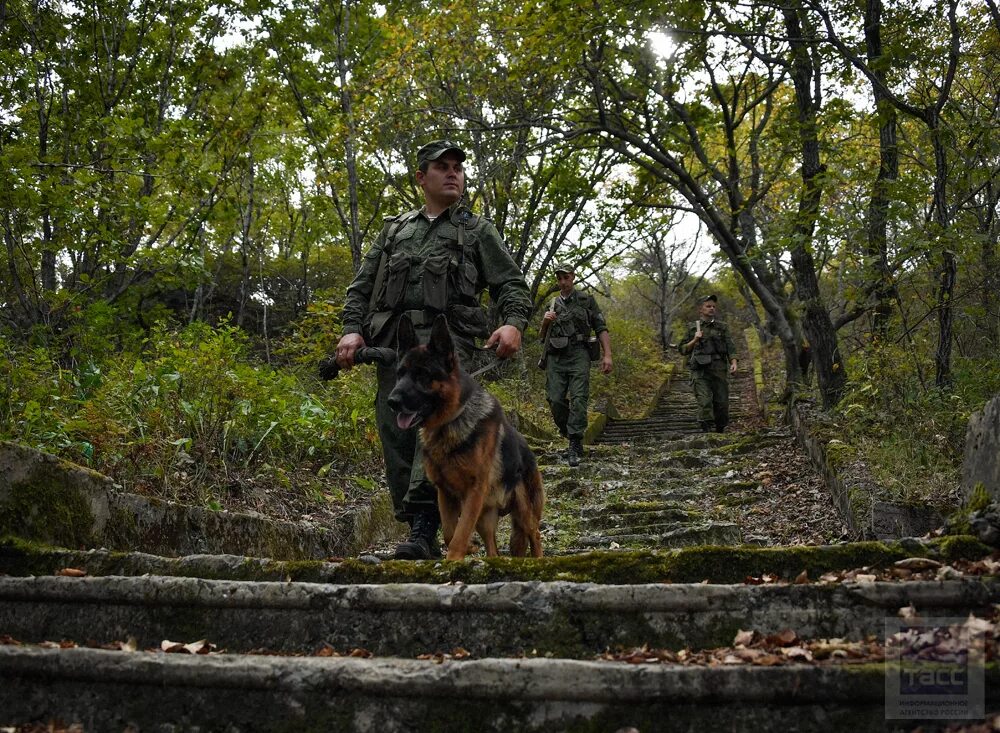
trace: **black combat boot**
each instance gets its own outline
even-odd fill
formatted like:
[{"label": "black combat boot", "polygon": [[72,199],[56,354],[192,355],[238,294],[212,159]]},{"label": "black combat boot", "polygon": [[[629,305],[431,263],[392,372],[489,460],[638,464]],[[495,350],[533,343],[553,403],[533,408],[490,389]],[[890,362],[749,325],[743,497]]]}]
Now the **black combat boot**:
[{"label": "black combat boot", "polygon": [[713,432],[715,429],[715,424],[711,421],[701,421],[700,425],[702,432]]},{"label": "black combat boot", "polygon": [[399,544],[395,550],[394,559],[418,560],[423,559],[433,559],[441,557],[440,545],[437,538],[437,531],[440,525],[440,517],[438,511],[434,509],[416,514],[411,521],[411,530],[408,539]]},{"label": "black combat boot", "polygon": [[578,437],[571,437],[569,440],[569,446],[567,454],[567,461],[569,466],[574,467],[578,466],[583,456],[583,452],[582,439]]}]

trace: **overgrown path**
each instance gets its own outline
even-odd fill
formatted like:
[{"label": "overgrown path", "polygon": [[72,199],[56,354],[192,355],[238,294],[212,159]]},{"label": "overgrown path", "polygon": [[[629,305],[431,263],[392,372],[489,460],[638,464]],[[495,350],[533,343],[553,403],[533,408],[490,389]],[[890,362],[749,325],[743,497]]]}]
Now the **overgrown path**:
[{"label": "overgrown path", "polygon": [[[685,731],[886,730],[886,671],[881,658],[887,620],[903,615],[963,617],[973,614],[994,630],[1000,563],[982,557],[987,550],[968,538],[884,543],[849,543],[831,502],[788,430],[759,420],[746,377],[740,374],[733,391],[733,430],[722,434],[696,432],[690,386],[682,379],[661,395],[655,408],[644,420],[613,420],[579,467],[569,467],[552,444],[536,444],[548,496],[543,531],[547,556],[541,560],[471,557],[462,563],[384,561],[378,551],[330,561],[220,554],[173,557],[160,553],[66,550],[6,539],[0,548],[0,637],[0,726],[61,720],[89,731],[287,730],[424,731]],[[1000,674],[987,669],[987,709],[1000,710]],[[920,721],[904,721],[889,728],[913,729]]]}]

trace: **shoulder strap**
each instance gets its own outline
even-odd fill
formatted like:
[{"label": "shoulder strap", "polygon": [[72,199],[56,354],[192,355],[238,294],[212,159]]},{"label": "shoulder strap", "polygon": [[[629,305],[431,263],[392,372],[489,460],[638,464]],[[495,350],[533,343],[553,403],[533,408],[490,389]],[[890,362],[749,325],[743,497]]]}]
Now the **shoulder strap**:
[{"label": "shoulder strap", "polygon": [[384,281],[387,259],[391,256],[395,238],[401,228],[420,212],[418,210],[414,210],[395,217],[390,217],[393,221],[387,232],[374,283],[369,302],[369,314],[373,311],[378,295]]}]

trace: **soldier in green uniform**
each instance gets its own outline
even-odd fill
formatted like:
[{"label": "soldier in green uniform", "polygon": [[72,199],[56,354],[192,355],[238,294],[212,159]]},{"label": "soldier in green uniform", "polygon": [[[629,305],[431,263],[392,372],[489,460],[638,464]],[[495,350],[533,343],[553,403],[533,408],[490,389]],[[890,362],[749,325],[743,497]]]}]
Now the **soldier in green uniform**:
[{"label": "soldier in green uniform", "polygon": [[726,325],[715,319],[717,307],[717,296],[713,294],[700,299],[699,318],[689,329],[678,345],[680,353],[689,356],[693,387],[698,406],[698,417],[702,431],[711,431],[724,432],[729,420],[728,410],[729,402],[728,375],[735,374],[737,367],[735,347]]},{"label": "soldier in green uniform", "polygon": [[[445,313],[459,356],[468,363],[476,338],[487,338],[483,348],[495,348],[499,359],[516,354],[533,305],[524,278],[492,222],[474,214],[461,203],[465,188],[464,151],[454,142],[439,140],[424,145],[417,152],[416,180],[426,201],[423,208],[387,219],[377,239],[366,253],[358,273],[348,289],[342,314],[343,332],[334,356],[341,369],[353,367],[355,351],[362,346],[395,347],[397,326],[402,315],[408,314],[422,342],[427,343],[435,315]],[[395,383],[395,367],[379,366],[376,415],[396,519],[410,524],[410,537],[396,548],[396,559],[420,559],[439,557],[437,492],[424,473],[417,431],[400,431],[386,400]],[[501,316],[502,324],[491,333],[479,297],[487,289]]]},{"label": "soldier in green uniform", "polygon": [[568,263],[559,263],[554,267],[560,291],[543,317],[540,335],[545,345],[546,393],[554,421],[562,436],[568,438],[567,460],[570,466],[578,466],[583,454],[582,439],[587,426],[590,367],[591,358],[587,347],[591,330],[597,336],[601,350],[600,369],[605,375],[612,371],[612,358],[610,338],[605,319],[592,295],[577,291],[574,286],[575,274],[573,266]]}]

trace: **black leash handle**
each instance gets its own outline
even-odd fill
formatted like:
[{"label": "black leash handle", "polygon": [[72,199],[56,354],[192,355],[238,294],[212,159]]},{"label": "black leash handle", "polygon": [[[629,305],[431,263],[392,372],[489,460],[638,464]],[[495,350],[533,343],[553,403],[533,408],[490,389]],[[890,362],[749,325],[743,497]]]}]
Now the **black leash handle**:
[{"label": "black leash handle", "polygon": [[[385,366],[390,366],[395,363],[396,353],[394,349],[383,347],[361,347],[355,352],[354,359],[355,364],[381,364]],[[331,355],[321,360],[318,366],[319,376],[325,381],[334,379],[339,376],[340,368],[336,361],[335,356]]]}]

